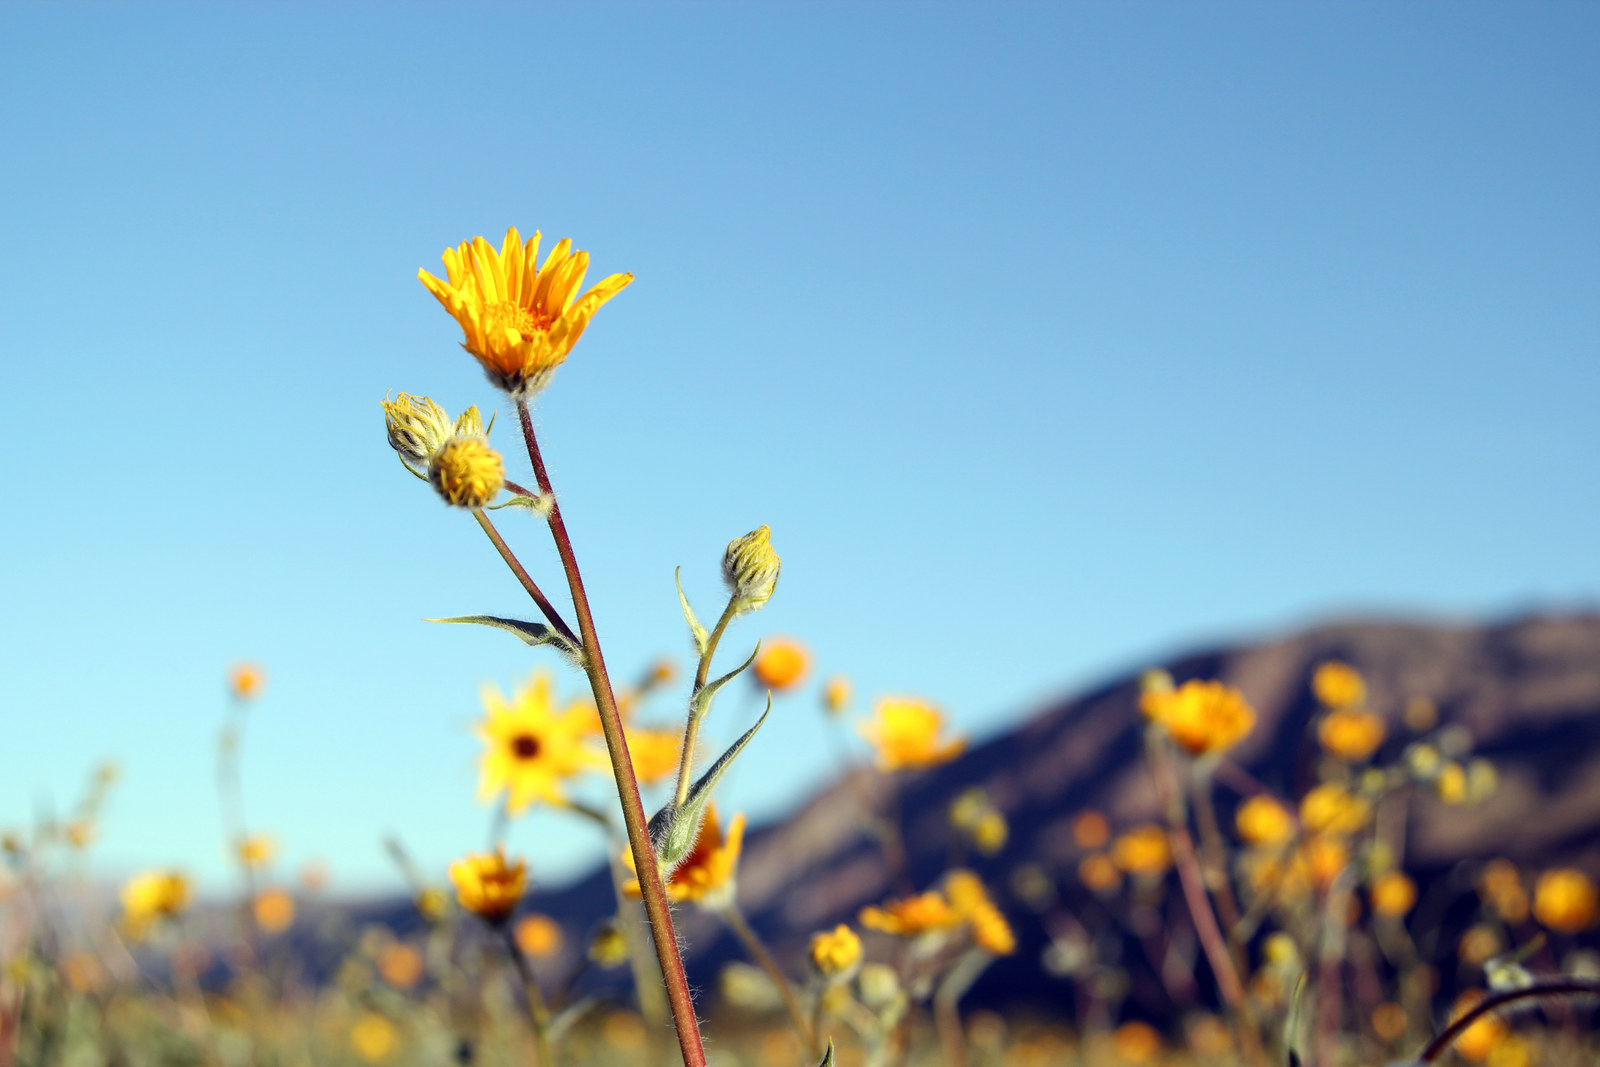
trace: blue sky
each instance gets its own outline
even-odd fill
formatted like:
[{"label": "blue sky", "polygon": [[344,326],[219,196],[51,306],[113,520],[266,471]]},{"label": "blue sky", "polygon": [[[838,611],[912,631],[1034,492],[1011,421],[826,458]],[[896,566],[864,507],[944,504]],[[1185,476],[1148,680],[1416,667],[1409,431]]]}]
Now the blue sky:
[{"label": "blue sky", "polygon": [[[377,840],[395,830],[432,870],[484,838],[487,815],[472,799],[479,684],[513,685],[543,659],[500,634],[425,625],[424,616],[530,611],[478,530],[401,471],[383,440],[379,398],[397,388],[509,413],[460,348],[458,329],[414,279],[449,244],[516,225],[591,251],[593,279],[630,269],[638,280],[599,314],[535,413],[615,673],[630,676],[663,652],[688,662],[671,573],[714,615],[722,545],[764,521],[786,563],[778,597],[734,629],[729,654],[772,632],[797,635],[862,693],[919,692],[980,736],[1079,686],[1187,646],[1367,611],[1468,619],[1600,601],[1600,301],[1600,9],[1582,4],[565,5],[17,5],[0,6],[0,277],[12,486],[3,503],[0,826],[68,802],[97,759],[114,755],[126,767],[99,845],[102,870],[178,862],[216,891],[227,886],[210,763],[230,662],[259,659],[272,679],[251,723],[243,771],[250,821],[281,837],[287,867],[322,856],[348,892],[393,882]],[[733,779],[726,803],[771,814],[838,768],[810,691],[786,701]],[[539,815],[514,831],[539,876],[557,879],[593,855],[585,831]],[[549,541],[533,523],[506,519],[507,533],[548,589],[561,584]],[[719,705],[713,737],[732,738],[755,713],[748,690]],[[510,420],[494,436],[514,456]]]}]

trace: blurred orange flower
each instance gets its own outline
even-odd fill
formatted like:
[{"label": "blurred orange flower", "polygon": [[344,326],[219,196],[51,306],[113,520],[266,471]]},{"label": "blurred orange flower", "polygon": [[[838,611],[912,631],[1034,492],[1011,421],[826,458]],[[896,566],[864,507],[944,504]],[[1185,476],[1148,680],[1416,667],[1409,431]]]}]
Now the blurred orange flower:
[{"label": "blurred orange flower", "polygon": [[1163,874],[1171,865],[1172,859],[1170,845],[1166,832],[1156,824],[1145,824],[1134,828],[1117,837],[1112,843],[1111,856],[1117,867],[1130,874],[1151,876]]},{"label": "blurred orange flower", "polygon": [[1366,700],[1366,687],[1361,675],[1349,665],[1339,661],[1327,661],[1318,666],[1313,675],[1312,690],[1318,701],[1327,707],[1336,709],[1358,706]]},{"label": "blurred orange flower", "polygon": [[754,676],[761,685],[780,693],[796,687],[802,682],[809,668],[810,658],[806,648],[795,639],[783,637],[772,637],[764,642],[753,667]]},{"label": "blurred orange flower", "polygon": [[1550,930],[1568,934],[1578,933],[1593,925],[1600,914],[1600,897],[1593,882],[1581,871],[1570,867],[1545,871],[1535,883],[1533,913],[1540,923]]},{"label": "blurred orange flower", "polygon": [[519,949],[529,958],[542,958],[550,956],[560,951],[564,938],[561,926],[547,915],[535,913],[528,915],[517,922],[514,932],[515,941]]},{"label": "blurred orange flower", "polygon": [[884,697],[875,705],[875,718],[859,724],[858,731],[878,749],[879,765],[883,770],[931,768],[954,759],[965,750],[966,742],[963,738],[941,739],[945,718],[938,709],[919,699],[907,697]]},{"label": "blurred orange flower", "polygon": [[1287,842],[1295,833],[1296,825],[1294,817],[1282,803],[1269,794],[1259,794],[1246,799],[1235,812],[1235,825],[1241,839],[1252,846],[1276,846]]},{"label": "blurred orange flower", "polygon": [[456,889],[458,902],[465,909],[492,923],[503,923],[515,909],[526,887],[527,869],[525,862],[519,859],[509,864],[503,852],[497,849],[494,853],[471,854],[450,864],[449,876]]},{"label": "blurred orange flower", "polygon": [[1353,763],[1365,761],[1381,746],[1386,736],[1386,726],[1383,720],[1371,712],[1348,708],[1329,711],[1318,724],[1318,739],[1324,750],[1344,761]]},{"label": "blurred orange flower", "polygon": [[228,688],[234,697],[241,700],[250,700],[259,696],[264,689],[266,682],[265,672],[255,664],[244,662],[231,667],[228,676]]},{"label": "blurred orange flower", "polygon": [[1190,680],[1174,690],[1151,688],[1141,696],[1140,707],[1146,716],[1160,725],[1178,746],[1193,755],[1226,751],[1247,736],[1256,723],[1256,713],[1238,690],[1217,681]]}]

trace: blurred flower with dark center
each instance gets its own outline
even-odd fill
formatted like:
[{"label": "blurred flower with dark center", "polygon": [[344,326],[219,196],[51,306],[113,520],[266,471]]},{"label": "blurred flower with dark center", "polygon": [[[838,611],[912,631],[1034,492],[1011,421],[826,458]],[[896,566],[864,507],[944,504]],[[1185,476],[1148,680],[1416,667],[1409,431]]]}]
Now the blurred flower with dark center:
[{"label": "blurred flower with dark center", "polygon": [[486,714],[474,731],[485,744],[480,766],[480,801],[488,801],[505,790],[508,813],[519,814],[536,801],[559,804],[566,800],[565,782],[586,772],[605,768],[605,754],[593,746],[592,706],[580,701],[559,712],[555,709],[550,675],[541,671],[534,674],[508,702],[495,686],[485,686],[481,694]]}]

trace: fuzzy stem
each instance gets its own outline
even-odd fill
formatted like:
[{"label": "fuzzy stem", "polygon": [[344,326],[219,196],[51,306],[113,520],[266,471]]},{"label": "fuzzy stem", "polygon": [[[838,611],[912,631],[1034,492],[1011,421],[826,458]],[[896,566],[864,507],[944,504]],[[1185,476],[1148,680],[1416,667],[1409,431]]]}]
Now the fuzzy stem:
[{"label": "fuzzy stem", "polygon": [[686,803],[692,782],[692,769],[700,722],[703,716],[693,713],[693,697],[699,694],[706,684],[713,657],[727,626],[735,614],[736,597],[731,597],[721,616],[709,636],[698,666],[691,696],[691,712],[686,722],[675,796],[675,804],[680,807]]},{"label": "fuzzy stem", "polygon": [[685,1067],[705,1067],[705,1058],[691,993],[681,958],[665,888],[648,833],[646,819],[621,720],[604,661],[587,595],[559,504],[554,495],[538,444],[526,400],[519,397],[516,402],[522,431],[540,491],[552,499],[548,521],[568,582],[582,638],[583,664],[594,695],[622,807],[624,823],[639,880],[651,932],[663,976]]},{"label": "fuzzy stem", "polygon": [[1543,981],[1525,988],[1501,992],[1485,997],[1438,1035],[1419,1055],[1416,1062],[1428,1064],[1440,1057],[1467,1028],[1485,1014],[1520,1000],[1532,998],[1542,999],[1571,996],[1600,996],[1600,980],[1574,978]]},{"label": "fuzzy stem", "polygon": [[554,628],[576,649],[581,652],[581,642],[521,564],[483,509],[475,508],[472,513],[505,562]]}]

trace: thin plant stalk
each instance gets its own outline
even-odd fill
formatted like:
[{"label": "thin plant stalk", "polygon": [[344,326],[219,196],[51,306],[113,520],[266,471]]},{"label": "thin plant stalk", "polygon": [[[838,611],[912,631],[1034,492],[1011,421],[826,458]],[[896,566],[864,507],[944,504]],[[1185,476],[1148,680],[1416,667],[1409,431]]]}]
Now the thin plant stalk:
[{"label": "thin plant stalk", "polygon": [[1177,776],[1163,756],[1158,738],[1149,737],[1147,754],[1158,799],[1167,816],[1167,834],[1184,898],[1221,995],[1235,1021],[1240,1049],[1248,1063],[1261,1063],[1261,1050],[1255,1024],[1233,956],[1222,933],[1204,882],[1204,877],[1186,821],[1181,791],[1175,780]]},{"label": "thin plant stalk", "polygon": [[569,586],[582,640],[582,661],[595,699],[621,803],[625,828],[636,868],[651,932],[664,980],[685,1067],[705,1067],[705,1057],[692,997],[682,962],[667,895],[647,830],[647,822],[613,690],[607,673],[588,598],[564,521],[541,455],[526,400],[518,398],[517,409],[527,449],[541,493],[552,499],[548,522]]},{"label": "thin plant stalk", "polygon": [[1576,978],[1539,981],[1524,988],[1500,992],[1487,996],[1453,1022],[1427,1045],[1414,1062],[1427,1065],[1438,1059],[1464,1031],[1485,1014],[1525,999],[1552,999],[1579,996],[1600,996],[1600,980]]},{"label": "thin plant stalk", "polygon": [[718,911],[752,958],[761,968],[776,987],[803,1047],[809,1050],[816,1047],[816,1039],[803,1011],[793,987],[773,957],[735,906],[731,904]]},{"label": "thin plant stalk", "polygon": [[[691,707],[691,712],[687,718],[675,794],[675,804],[681,806],[686,803],[692,782],[692,768],[700,723],[703,715],[695,714]],[[732,596],[708,638],[697,669],[691,696],[698,695],[706,684],[712,661],[721,638],[735,614],[736,597]]]},{"label": "thin plant stalk", "polygon": [[473,515],[510,569],[550,623],[574,648],[580,648],[580,641],[526,570],[506,543],[493,523],[482,508],[473,508]]},{"label": "thin plant stalk", "polygon": [[539,985],[524,955],[516,944],[509,925],[503,928],[502,943],[514,965],[524,989],[524,1003],[534,1035],[538,1067],[557,1067],[550,1035],[551,1025],[550,1014]]}]

